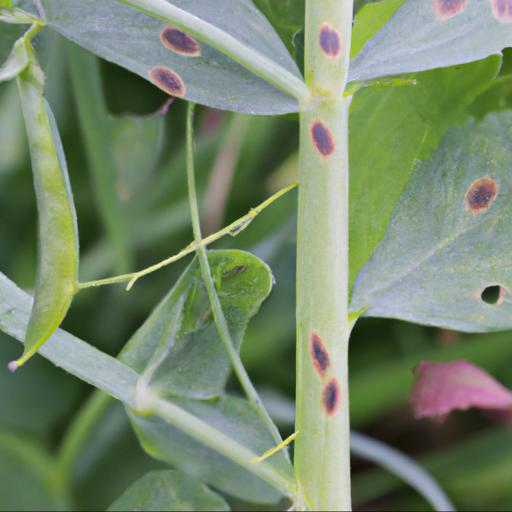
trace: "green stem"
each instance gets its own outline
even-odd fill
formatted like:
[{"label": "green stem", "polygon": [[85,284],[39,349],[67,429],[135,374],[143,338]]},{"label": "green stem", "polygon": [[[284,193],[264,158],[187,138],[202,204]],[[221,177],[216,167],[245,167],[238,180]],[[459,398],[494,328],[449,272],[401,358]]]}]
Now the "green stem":
[{"label": "green stem", "polygon": [[54,477],[59,489],[70,489],[73,465],[88,439],[92,431],[112,400],[110,396],[100,390],[95,390],[78,414],[74,418],[66,433],[59,449]]},{"label": "green stem", "polygon": [[[295,466],[297,478],[309,508],[313,510],[351,510],[348,378],[347,358],[350,329],[348,313],[348,111],[350,99],[343,95],[347,83],[353,4],[352,0],[306,0],[306,80],[312,94],[312,101],[302,105],[299,177],[298,262],[297,275],[297,403],[296,430],[300,432],[295,444]],[[322,49],[320,34],[323,26],[327,26],[325,45],[327,52]],[[339,34],[341,50],[336,55],[335,33]],[[316,368],[311,348],[314,339],[317,349]],[[318,356],[322,351],[325,346],[324,358]]]},{"label": "green stem", "polygon": [[300,101],[305,101],[309,95],[308,90],[301,78],[282,67],[259,52],[248,46],[221,29],[207,22],[164,0],[117,0],[123,3],[173,25],[189,33],[227,55],[252,72]]},{"label": "green stem", "polygon": [[116,189],[117,169],[112,150],[112,134],[108,123],[109,117],[101,85],[98,61],[96,57],[73,45],[68,45],[70,71],[75,93],[78,114],[80,120],[85,147],[100,214],[115,257],[117,273],[125,272],[132,267],[133,257],[123,213]]},{"label": "green stem", "polygon": [[232,365],[234,371],[248,399],[258,406],[269,430],[277,444],[283,442],[280,434],[265,408],[241,360],[240,356],[231,336],[211,274],[206,248],[200,243],[202,238],[201,231],[199,210],[196,191],[193,146],[193,136],[194,104],[189,102],[187,116],[187,181],[194,239],[202,275],[206,288],[218,333]]},{"label": "green stem", "polygon": [[266,461],[256,464],[251,462],[259,456],[243,445],[180,407],[167,400],[162,399],[152,390],[146,386],[145,382],[141,379],[139,383],[137,394],[137,408],[135,412],[142,415],[155,414],[177,428],[226,457],[260,478],[292,500],[297,500],[297,486],[292,478]]}]

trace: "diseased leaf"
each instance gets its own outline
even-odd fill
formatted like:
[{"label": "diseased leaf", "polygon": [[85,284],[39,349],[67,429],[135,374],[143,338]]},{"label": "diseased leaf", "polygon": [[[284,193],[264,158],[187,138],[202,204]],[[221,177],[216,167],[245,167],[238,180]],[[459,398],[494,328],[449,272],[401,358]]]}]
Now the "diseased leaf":
[{"label": "diseased leaf", "polygon": [[[142,326],[129,341],[121,355],[121,360],[140,374],[150,366],[155,370],[149,385],[164,395],[180,396],[199,399],[208,399],[216,397],[222,393],[230,371],[230,362],[216,328],[198,263],[195,259],[173,288]],[[239,347],[248,322],[258,310],[262,302],[269,295],[272,285],[272,276],[268,267],[256,257],[240,251],[209,251],[209,258],[213,277],[233,341]]]},{"label": "diseased leaf", "polygon": [[230,508],[223,499],[199,482],[192,479],[179,471],[169,470],[151,471],[138,480],[109,507],[108,511],[184,511],[226,511]]},{"label": "diseased leaf", "polygon": [[[181,431],[174,428],[164,421],[156,417],[143,417],[128,413],[143,448],[151,455],[224,492],[247,501],[257,503],[275,503],[281,496],[276,490],[258,478],[216,452]],[[276,444],[261,416],[258,407],[243,399],[229,396],[225,396],[213,402],[184,399],[173,399],[173,403],[185,409],[243,445],[251,449],[257,454],[261,454]],[[282,451],[265,461],[279,468],[283,474],[291,475],[291,468]]]},{"label": "diseased leaf", "polygon": [[416,380],[411,395],[415,418],[432,417],[442,417],[456,409],[466,410],[472,407],[481,409],[500,410],[512,410],[512,392],[499,383],[485,371],[465,360],[461,360],[445,363],[439,363],[428,361],[422,361],[415,370]]},{"label": "diseased leaf", "polygon": [[385,237],[359,275],[353,289],[352,310],[368,309],[365,315],[396,318],[465,331],[485,331],[512,328],[512,303],[509,292],[512,288],[510,221],[512,216],[510,199],[512,150],[510,144],[512,133],[512,112],[488,115],[481,123],[470,122],[463,127],[455,128],[448,132],[434,156],[430,159],[419,163],[410,181],[395,208]]},{"label": "diseased leaf", "polygon": [[19,39],[15,44],[12,51],[7,59],[0,67],[0,83],[11,80],[23,71],[27,67],[29,60],[24,39]]},{"label": "diseased leaf", "polygon": [[350,81],[364,81],[379,77],[415,72],[472,62],[501,52],[503,48],[512,46],[512,12],[508,1],[496,0],[407,0],[391,19],[364,47],[352,61]]},{"label": "diseased leaf", "polygon": [[[168,24],[114,0],[43,0],[49,25],[66,37],[103,58],[128,69],[153,82],[163,80],[171,87],[166,89],[173,94],[212,107],[250,113],[265,114],[274,114],[297,111],[298,105],[296,100],[250,72],[225,54],[203,42],[191,37],[187,39],[187,48],[181,49],[172,44],[172,34],[167,39],[161,34]],[[176,6],[234,37],[237,41],[254,49],[300,80],[301,76],[286,48],[265,17],[255,8],[250,0],[217,0],[213,3],[199,0],[174,0],[169,4]]]},{"label": "diseased leaf", "polygon": [[458,67],[432,71],[415,76],[416,85],[385,88],[367,88],[356,95],[351,107],[350,130],[350,164],[351,168],[350,191],[350,280],[351,286],[361,269],[384,236],[392,211],[412,172],[418,159],[428,158],[447,129],[466,120],[468,116],[466,108],[479,94],[487,89],[499,71],[501,61],[500,57],[491,57],[486,60]]}]

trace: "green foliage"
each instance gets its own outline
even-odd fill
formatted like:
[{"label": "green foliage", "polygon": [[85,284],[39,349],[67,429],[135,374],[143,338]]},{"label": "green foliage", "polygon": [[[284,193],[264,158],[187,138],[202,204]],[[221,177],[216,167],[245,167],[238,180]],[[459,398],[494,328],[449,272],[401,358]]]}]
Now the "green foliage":
[{"label": "green foliage", "polygon": [[[437,152],[428,160],[419,163],[394,211],[385,238],[359,276],[353,291],[353,308],[357,310],[367,306],[366,315],[401,318],[416,322],[466,331],[477,332],[511,328],[507,293],[511,286],[508,259],[510,238],[506,227],[510,221],[509,201],[509,163],[512,157],[508,142],[512,134],[512,118],[508,112],[488,116],[478,124],[470,122],[463,127],[452,129],[444,138]],[[485,289],[494,285],[502,286],[504,295],[497,298],[493,304],[486,303],[482,294]],[[488,179],[481,185],[477,184],[479,179]]]},{"label": "green foliage", "polygon": [[499,71],[500,60],[497,56],[482,61],[462,66],[418,74],[413,77],[416,84],[385,88],[371,87],[357,94],[351,107],[350,134],[350,154],[352,173],[350,184],[350,281],[352,285],[360,270],[370,257],[385,233],[394,207],[409,179],[418,159],[425,159],[433,152],[444,133],[449,127],[462,123],[469,117],[467,108],[477,96],[488,88]]},{"label": "green foliage", "polygon": [[177,471],[166,470],[168,471],[154,471],[147,474],[136,482],[119,498],[109,507],[109,511],[141,511],[145,510],[176,511],[188,510],[193,511],[203,510],[218,511],[226,511],[230,509],[223,499],[203,485],[191,479],[184,474]]},{"label": "green foliage", "polygon": [[408,73],[472,62],[500,52],[504,48],[512,45],[512,31],[510,27],[510,19],[505,16],[499,19],[494,15],[492,2],[487,1],[457,2],[463,6],[462,11],[450,17],[437,14],[434,0],[408,0],[366,46],[354,58],[351,68],[351,80],[362,81],[384,76]]},{"label": "green foliage", "polygon": [[[257,78],[235,61],[214,47],[202,42],[201,56],[187,57],[177,54],[165,47],[160,38],[160,34],[166,23],[139,12],[114,0],[45,0],[43,4],[51,27],[88,50],[108,60],[116,63],[149,80],[150,69],[155,66],[166,66],[180,75],[186,87],[185,97],[192,101],[213,107],[256,114],[274,114],[296,111],[298,106],[295,100],[261,79]],[[272,61],[277,68],[285,70],[300,79],[296,66],[283,44],[266,19],[254,8],[249,0],[234,3],[223,0],[214,3],[194,2],[173,2],[178,6],[212,26],[232,37],[240,44],[248,45]]]}]

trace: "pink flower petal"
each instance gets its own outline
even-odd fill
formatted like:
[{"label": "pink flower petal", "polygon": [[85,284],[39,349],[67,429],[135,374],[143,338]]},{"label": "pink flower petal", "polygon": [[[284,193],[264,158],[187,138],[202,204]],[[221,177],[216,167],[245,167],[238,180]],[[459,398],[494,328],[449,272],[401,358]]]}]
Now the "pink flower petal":
[{"label": "pink flower petal", "polygon": [[456,409],[465,410],[471,407],[484,409],[501,410],[512,408],[512,392],[499,383],[485,371],[465,360],[446,363],[438,363],[426,361],[421,362],[416,369],[416,379],[411,396],[415,417],[419,418],[431,416],[443,416]]}]

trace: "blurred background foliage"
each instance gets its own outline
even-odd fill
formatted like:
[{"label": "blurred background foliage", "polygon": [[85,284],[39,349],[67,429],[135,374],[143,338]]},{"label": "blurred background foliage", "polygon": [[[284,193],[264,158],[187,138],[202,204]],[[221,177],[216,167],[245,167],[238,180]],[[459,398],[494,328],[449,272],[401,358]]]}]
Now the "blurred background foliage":
[{"label": "blurred background foliage", "polygon": [[[81,245],[81,278],[90,280],[121,272],[124,265],[139,269],[178,251],[192,240],[186,197],[184,138],[185,103],[176,100],[163,117],[141,117],[158,110],[168,98],[150,84],[109,63],[97,61],[58,38],[41,38],[36,45],[46,55],[47,93],[63,137],[78,214]],[[512,506],[512,426],[476,412],[456,413],[441,424],[414,420],[408,402],[414,367],[421,359],[440,360],[467,359],[491,372],[505,385],[512,388],[512,342],[510,333],[466,335],[394,321],[362,319],[352,335],[350,355],[352,427],[397,447],[427,466],[461,510],[510,510]],[[122,407],[113,403],[95,429],[73,468],[73,496],[59,496],[51,472],[52,459],[67,428],[92,390],[38,356],[14,376],[0,370],[0,510],[58,509],[72,504],[78,510],[104,510],[126,487],[158,463],[144,454],[133,435]],[[298,116],[250,117],[200,108],[198,112],[196,150],[198,183],[205,230],[210,233],[247,212],[279,188],[295,180],[298,136]],[[236,238],[223,239],[214,247],[234,247],[251,251],[270,265],[277,281],[272,294],[248,328],[243,348],[243,359],[285,436],[293,432],[295,227],[296,193],[292,192],[266,210]],[[35,280],[36,211],[28,153],[15,84],[0,86],[0,269],[28,291]],[[140,280],[129,294],[121,286],[87,290],[79,295],[62,327],[114,356],[184,269],[188,259]],[[354,505],[357,510],[426,510],[426,503],[394,477],[354,457],[353,464]],[[276,28],[300,60],[303,7],[299,1],[255,0],[271,21],[286,19],[287,23]],[[512,108],[512,52],[507,52],[500,76],[470,107],[471,114],[478,118],[491,111]],[[102,215],[101,189],[111,186],[123,221],[124,256],[119,258]],[[80,97],[77,75],[71,76],[70,59],[78,58],[97,71],[99,80]],[[0,336],[0,369],[16,356],[20,348],[4,335]],[[87,143],[87,129],[92,137],[103,134],[103,156],[92,155]],[[97,115],[101,125],[87,126],[80,108]],[[100,158],[100,171],[111,174],[101,177],[93,171],[95,158]],[[234,508],[248,509],[248,505],[233,503]]]}]

